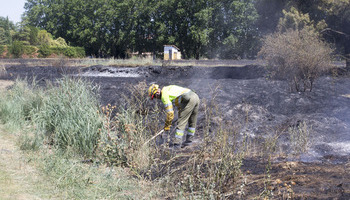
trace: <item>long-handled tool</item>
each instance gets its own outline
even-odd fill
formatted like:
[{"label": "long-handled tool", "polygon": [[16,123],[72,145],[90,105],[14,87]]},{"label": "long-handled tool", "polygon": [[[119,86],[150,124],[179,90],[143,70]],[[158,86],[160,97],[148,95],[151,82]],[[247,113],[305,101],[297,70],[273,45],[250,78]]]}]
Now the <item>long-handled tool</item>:
[{"label": "long-handled tool", "polygon": [[164,132],[164,129],[163,129],[160,131],[155,135],[143,144],[143,146],[144,146],[151,141]]},{"label": "long-handled tool", "polygon": [[[147,141],[142,145],[144,146],[154,139],[158,136],[162,134],[164,131],[164,129],[163,129],[160,131]],[[177,119],[173,121],[172,124],[175,124],[177,121]],[[173,133],[173,132],[175,129],[174,130],[170,132],[170,134]]]}]

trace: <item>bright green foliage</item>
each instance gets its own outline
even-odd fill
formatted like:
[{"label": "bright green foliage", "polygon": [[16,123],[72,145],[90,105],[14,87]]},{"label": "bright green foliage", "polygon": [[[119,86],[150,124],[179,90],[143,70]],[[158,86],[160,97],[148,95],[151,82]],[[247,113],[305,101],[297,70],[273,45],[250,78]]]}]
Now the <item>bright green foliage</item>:
[{"label": "bright green foliage", "polygon": [[89,83],[80,80],[74,80],[66,77],[60,81],[58,86],[50,86],[47,91],[43,91],[35,87],[34,84],[29,85],[24,81],[17,80],[13,87],[1,97],[0,106],[0,116],[1,122],[12,128],[13,127],[20,129],[26,125],[34,125],[35,129],[35,136],[31,138],[34,140],[25,143],[26,147],[43,142],[43,139],[57,146],[59,150],[63,150],[72,149],[76,152],[86,156],[92,155],[96,147],[97,141],[99,137],[98,131],[102,126],[102,118],[98,113],[99,108],[96,93],[96,88]]},{"label": "bright green foliage", "polygon": [[40,30],[38,33],[38,43],[41,45],[47,45],[51,46],[53,44],[53,40],[52,35],[45,30]]},{"label": "bright green foliage", "polygon": [[64,38],[58,37],[60,38],[58,38],[55,40],[54,40],[52,45],[58,47],[68,47],[68,46]]}]

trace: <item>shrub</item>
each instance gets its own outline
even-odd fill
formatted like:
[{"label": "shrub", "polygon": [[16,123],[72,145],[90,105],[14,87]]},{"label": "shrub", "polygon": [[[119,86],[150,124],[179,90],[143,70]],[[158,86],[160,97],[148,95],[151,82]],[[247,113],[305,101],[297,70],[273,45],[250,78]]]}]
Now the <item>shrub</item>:
[{"label": "shrub", "polygon": [[50,54],[51,56],[51,51],[49,45],[45,44],[41,44],[43,45],[40,45],[39,50],[40,57],[44,57],[44,58],[49,56]]},{"label": "shrub", "polygon": [[72,47],[67,48],[65,49],[63,54],[68,57],[71,58],[77,57],[77,55],[75,49]]},{"label": "shrub", "polygon": [[20,41],[14,41],[12,45],[11,44],[10,52],[15,58],[19,58],[24,52],[24,46],[22,42]]},{"label": "shrub", "polygon": [[259,54],[261,56],[268,62],[268,66],[273,76],[276,77],[286,79],[291,83],[291,88],[293,91],[293,87],[297,91],[301,91],[312,90],[314,81],[324,72],[331,68],[331,55],[333,51],[331,47],[321,40],[318,35],[305,29],[300,30],[290,30],[284,33],[278,32],[265,37],[263,46]]},{"label": "shrub", "polygon": [[24,47],[24,53],[28,55],[32,55],[36,52],[37,48],[33,46],[27,45],[25,46]]}]

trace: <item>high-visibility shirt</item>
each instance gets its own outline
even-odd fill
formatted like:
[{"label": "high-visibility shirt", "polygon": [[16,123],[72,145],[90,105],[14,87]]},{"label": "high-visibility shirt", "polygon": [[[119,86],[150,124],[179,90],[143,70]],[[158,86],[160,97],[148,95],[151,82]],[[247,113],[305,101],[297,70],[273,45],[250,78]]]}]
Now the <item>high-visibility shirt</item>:
[{"label": "high-visibility shirt", "polygon": [[181,102],[181,95],[183,94],[191,91],[190,89],[174,85],[170,85],[162,88],[161,93],[161,100],[165,106],[166,113],[167,115],[165,123],[165,127],[169,127],[170,128],[172,121],[174,117],[174,111],[172,103],[173,103],[173,101],[178,108]]}]

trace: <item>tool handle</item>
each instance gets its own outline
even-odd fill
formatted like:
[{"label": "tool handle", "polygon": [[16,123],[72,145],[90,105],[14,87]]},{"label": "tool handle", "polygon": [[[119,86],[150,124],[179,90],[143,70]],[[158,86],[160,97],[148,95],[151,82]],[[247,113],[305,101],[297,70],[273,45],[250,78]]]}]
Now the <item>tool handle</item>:
[{"label": "tool handle", "polygon": [[155,135],[143,144],[143,147],[145,145],[158,136],[164,132],[164,129],[163,129],[160,131]]}]

